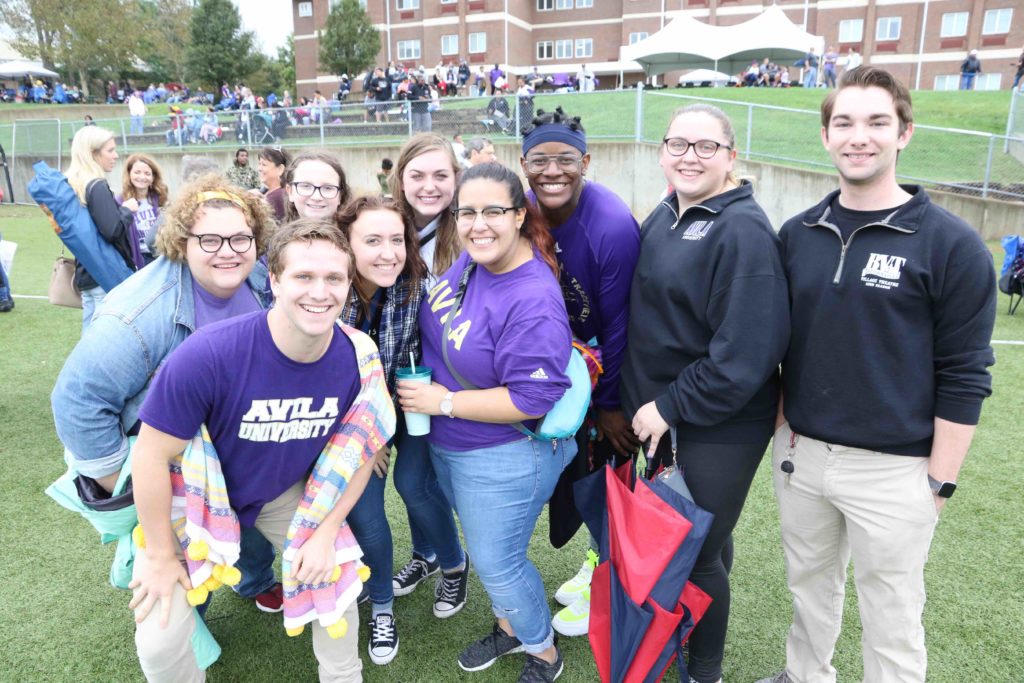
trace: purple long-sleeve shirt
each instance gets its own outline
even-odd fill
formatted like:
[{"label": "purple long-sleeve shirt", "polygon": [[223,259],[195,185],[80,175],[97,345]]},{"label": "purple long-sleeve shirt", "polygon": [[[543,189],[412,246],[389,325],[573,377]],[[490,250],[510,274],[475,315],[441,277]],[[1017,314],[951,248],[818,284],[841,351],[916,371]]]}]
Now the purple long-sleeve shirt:
[{"label": "purple long-sleeve shirt", "polygon": [[[639,228],[627,205],[609,188],[594,182],[586,182],[576,209],[566,222],[550,230],[557,243],[556,254],[561,270],[561,285],[573,335],[586,342],[596,337],[602,349],[604,371],[594,393],[594,402],[598,407],[609,410],[620,410],[619,387],[620,370],[625,355],[629,310],[630,288],[639,254]],[[531,191],[530,200],[537,201]]]}]

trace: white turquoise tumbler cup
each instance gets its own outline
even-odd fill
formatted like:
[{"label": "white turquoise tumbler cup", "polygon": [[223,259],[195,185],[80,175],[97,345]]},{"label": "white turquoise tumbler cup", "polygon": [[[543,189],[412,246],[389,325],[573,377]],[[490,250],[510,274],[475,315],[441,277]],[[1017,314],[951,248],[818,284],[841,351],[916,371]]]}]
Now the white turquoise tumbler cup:
[{"label": "white turquoise tumbler cup", "polygon": [[[423,413],[404,411],[407,433],[413,436],[420,436],[430,434],[430,416]],[[426,384],[431,384],[432,369],[424,366],[398,368],[396,372],[396,380],[401,381],[405,380],[419,382]]]}]

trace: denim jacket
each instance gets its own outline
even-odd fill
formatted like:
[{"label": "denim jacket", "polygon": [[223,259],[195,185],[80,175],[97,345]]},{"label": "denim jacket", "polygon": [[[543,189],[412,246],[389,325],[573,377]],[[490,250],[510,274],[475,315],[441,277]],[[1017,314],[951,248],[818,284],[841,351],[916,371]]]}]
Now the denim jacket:
[{"label": "denim jacket", "polygon": [[[95,478],[113,473],[120,469],[129,452],[127,434],[134,428],[151,379],[165,358],[195,330],[195,311],[191,274],[186,263],[171,261],[162,256],[145,268],[135,273],[108,294],[98,309],[91,324],[64,364],[51,397],[56,431],[67,452],[66,457],[79,473]],[[265,289],[267,270],[258,260],[246,283],[264,308],[271,304]]]}]

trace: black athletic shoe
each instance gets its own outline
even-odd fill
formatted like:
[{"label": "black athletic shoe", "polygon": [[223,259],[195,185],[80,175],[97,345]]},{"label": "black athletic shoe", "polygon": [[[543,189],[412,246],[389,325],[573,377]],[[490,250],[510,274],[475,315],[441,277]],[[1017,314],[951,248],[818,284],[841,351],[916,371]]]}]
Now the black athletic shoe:
[{"label": "black athletic shoe", "polygon": [[452,616],[457,613],[463,608],[467,601],[470,566],[470,558],[468,552],[464,553],[465,561],[465,566],[462,571],[454,574],[448,574],[442,573],[438,579],[435,588],[435,601],[433,607],[433,614],[438,618],[444,619]]},{"label": "black athletic shoe", "polygon": [[413,553],[412,559],[393,577],[393,592],[395,596],[404,596],[413,592],[420,583],[439,571],[439,565],[436,559],[432,561],[428,561],[417,553]]},{"label": "black athletic shoe", "polygon": [[15,307],[15,303],[13,298],[7,298],[5,299],[0,299],[0,312],[9,312]]},{"label": "black athletic shoe", "polygon": [[563,671],[564,663],[561,652],[556,647],[556,661],[550,664],[543,660],[533,655],[527,654],[525,664],[517,683],[551,683],[557,679]]},{"label": "black athletic shoe", "polygon": [[523,651],[523,646],[519,639],[504,632],[496,622],[491,633],[467,647],[458,657],[458,665],[464,670],[470,672],[481,671],[491,666],[500,657],[506,655]]}]

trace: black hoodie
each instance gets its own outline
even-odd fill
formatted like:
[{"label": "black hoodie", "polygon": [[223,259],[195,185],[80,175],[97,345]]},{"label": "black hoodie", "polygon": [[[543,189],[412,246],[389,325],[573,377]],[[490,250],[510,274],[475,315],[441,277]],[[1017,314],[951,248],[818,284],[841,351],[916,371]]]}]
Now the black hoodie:
[{"label": "black hoodie", "polygon": [[778,365],[786,350],[790,330],[786,280],[782,268],[778,239],[763,211],[753,199],[752,185],[745,184],[677,214],[678,203],[674,194],[660,204],[641,226],[641,250],[631,289],[628,343],[621,383],[622,405],[629,418],[643,405],[653,400],[664,420],[677,428],[680,439],[709,443],[747,443],[769,438],[773,430],[778,394]]},{"label": "black hoodie", "polygon": [[785,268],[790,284],[792,339],[783,365],[784,413],[794,432],[831,443],[889,453],[917,456],[930,455],[934,417],[962,424],[977,424],[983,399],[991,394],[991,377],[986,368],[995,362],[990,342],[995,318],[996,288],[992,256],[976,232],[962,219],[931,203],[926,191],[916,186],[903,186],[913,197],[881,222],[856,228],[845,245],[830,217],[835,191],[808,212],[787,221],[780,232]]}]

